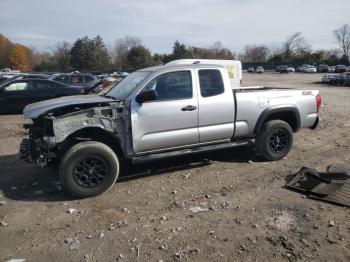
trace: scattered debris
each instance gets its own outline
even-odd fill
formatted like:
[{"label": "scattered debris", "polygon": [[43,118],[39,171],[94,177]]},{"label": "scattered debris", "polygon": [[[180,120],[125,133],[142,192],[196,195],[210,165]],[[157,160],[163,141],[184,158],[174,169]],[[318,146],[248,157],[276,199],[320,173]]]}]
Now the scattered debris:
[{"label": "scattered debris", "polygon": [[179,192],[177,190],[173,190],[172,193],[173,194],[177,194]]},{"label": "scattered debris", "polygon": [[70,208],[66,211],[68,212],[66,213],[73,214],[77,213],[77,209],[74,208]]},{"label": "scattered debris", "polygon": [[105,236],[104,232],[102,232],[99,234],[99,238],[103,238]]},{"label": "scattered debris", "polygon": [[81,242],[77,239],[76,239],[70,244],[69,249],[70,250],[75,250],[79,249]]},{"label": "scattered debris", "polygon": [[209,209],[205,207],[201,207],[197,206],[198,207],[193,207],[189,208],[190,211],[194,213],[200,212],[209,211]]},{"label": "scattered debris", "polygon": [[7,204],[7,202],[3,200],[1,201],[0,202],[0,206],[3,206]]},{"label": "scattered debris", "polygon": [[1,221],[0,224],[1,227],[5,227],[8,226],[8,223],[7,223],[3,221]]},{"label": "scattered debris", "polygon": [[330,228],[331,226],[335,226],[335,221],[334,221],[330,219],[329,222],[328,226],[329,224]]},{"label": "scattered debris", "polygon": [[226,201],[221,204],[222,208],[226,209],[231,208],[231,203],[227,201]]},{"label": "scattered debris", "polygon": [[6,262],[23,262],[27,260],[25,259],[12,259],[5,261]]},{"label": "scattered debris", "polygon": [[292,189],[304,192],[308,194],[310,198],[321,200],[338,204],[350,207],[350,166],[329,166],[326,173],[321,173],[316,171],[316,170],[304,167],[291,178],[289,182],[287,182],[286,186]]}]

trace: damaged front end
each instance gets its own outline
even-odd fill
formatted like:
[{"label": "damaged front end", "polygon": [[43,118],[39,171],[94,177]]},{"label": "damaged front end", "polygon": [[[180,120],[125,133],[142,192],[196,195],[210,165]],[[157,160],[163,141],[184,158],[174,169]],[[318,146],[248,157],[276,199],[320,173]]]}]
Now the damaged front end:
[{"label": "damaged front end", "polygon": [[36,118],[32,118],[32,124],[24,124],[24,128],[28,130],[29,137],[23,139],[20,146],[20,158],[27,162],[33,162],[42,167],[44,167],[56,162],[56,160],[61,158],[66,149],[75,143],[89,139],[88,132],[95,132],[97,129],[107,133],[112,134],[115,138],[117,133],[123,132],[118,129],[117,123],[121,116],[123,109],[120,103],[116,102],[109,102],[111,103],[88,104],[76,106],[70,106],[62,108],[58,108],[45,113]]},{"label": "damaged front end", "polygon": [[52,126],[52,122],[48,119],[43,118],[33,119],[32,124],[24,124],[24,128],[28,130],[29,137],[23,139],[20,145],[20,158],[27,162],[34,162],[40,166],[46,166],[52,157],[52,152],[50,152],[49,145],[46,140],[50,137],[54,137]]}]

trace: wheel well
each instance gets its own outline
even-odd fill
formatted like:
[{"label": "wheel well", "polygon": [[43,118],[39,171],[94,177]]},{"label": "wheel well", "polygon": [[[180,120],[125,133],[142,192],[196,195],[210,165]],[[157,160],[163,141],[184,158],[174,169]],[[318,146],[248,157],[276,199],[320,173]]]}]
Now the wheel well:
[{"label": "wheel well", "polygon": [[88,127],[79,130],[72,134],[67,137],[63,142],[58,145],[59,149],[59,155],[62,156],[70,148],[74,145],[80,142],[85,141],[95,141],[100,142],[108,146],[116,153],[118,157],[123,158],[124,154],[120,144],[119,138],[111,132],[103,130],[103,129],[95,127]]},{"label": "wheel well", "polygon": [[283,106],[283,108],[276,107],[274,108],[269,108],[263,111],[260,116],[255,127],[254,132],[256,135],[261,130],[263,126],[267,121],[274,120],[281,120],[287,122],[290,126],[292,128],[293,132],[297,132],[299,130],[300,126],[300,116],[298,110],[294,107],[290,106],[290,107]]},{"label": "wheel well", "polygon": [[292,128],[293,132],[296,132],[299,128],[299,123],[297,118],[294,112],[290,111],[282,111],[284,112],[279,112],[273,113],[266,118],[264,122],[264,123],[271,120],[281,120],[287,122],[290,126]]}]

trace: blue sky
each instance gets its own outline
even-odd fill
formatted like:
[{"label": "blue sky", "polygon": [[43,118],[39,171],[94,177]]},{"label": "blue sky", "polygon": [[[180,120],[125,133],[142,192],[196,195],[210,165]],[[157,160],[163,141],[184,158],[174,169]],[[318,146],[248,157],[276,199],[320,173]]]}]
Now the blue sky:
[{"label": "blue sky", "polygon": [[188,45],[207,47],[217,41],[221,41],[224,46],[236,52],[240,51],[248,44],[265,44],[271,46],[276,46],[292,33],[300,31],[314,49],[338,47],[331,31],[345,23],[350,23],[350,0],[259,0],[178,0],[174,1],[154,0],[43,0],[0,0],[0,32],[12,40],[35,48],[42,51],[47,50],[57,42],[64,41],[73,42],[79,37],[86,35],[92,37],[98,34],[102,36],[108,46],[112,47],[116,39],[126,35],[139,37],[145,45],[153,52],[170,52],[173,44],[176,39]]}]

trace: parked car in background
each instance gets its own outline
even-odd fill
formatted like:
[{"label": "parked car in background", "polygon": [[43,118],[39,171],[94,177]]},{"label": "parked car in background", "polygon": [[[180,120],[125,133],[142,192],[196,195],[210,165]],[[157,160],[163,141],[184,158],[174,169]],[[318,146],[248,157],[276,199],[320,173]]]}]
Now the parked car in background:
[{"label": "parked car in background", "polygon": [[293,67],[287,67],[287,71],[293,73],[295,72],[295,68]]},{"label": "parked car in background", "polygon": [[330,74],[328,75],[324,75],[322,78],[322,83],[327,84],[337,84],[339,83],[339,79],[340,79],[339,75],[335,74]]},{"label": "parked car in background", "polygon": [[86,93],[98,83],[101,81],[96,76],[89,74],[83,74],[79,73],[79,74],[74,73],[72,74],[57,74],[50,78],[52,80],[60,82],[73,87],[78,87],[83,88],[84,92]]},{"label": "parked car in background", "polygon": [[248,67],[247,72],[252,73],[254,73],[255,70],[254,67]]},{"label": "parked car in background", "polygon": [[347,71],[347,69],[345,65],[336,65],[335,70],[336,73],[343,73]]},{"label": "parked car in background", "polygon": [[5,82],[0,85],[0,114],[11,113],[21,113],[25,106],[32,103],[57,97],[80,94],[81,88],[77,87],[70,87],[62,83],[46,79],[17,79]]},{"label": "parked car in background", "polygon": [[329,71],[331,73],[335,73],[336,66],[330,66]]},{"label": "parked car in background", "polygon": [[350,73],[350,72],[346,72],[339,75],[339,84],[342,85],[347,85],[349,83]]},{"label": "parked car in background", "polygon": [[261,66],[259,66],[257,67],[255,72],[258,73],[264,73],[264,68]]},{"label": "parked car in background", "polygon": [[342,85],[345,86],[350,86],[350,72],[348,72],[343,74],[345,75],[342,77]]},{"label": "parked car in background", "polygon": [[322,73],[329,73],[330,71],[330,67],[326,64],[320,64],[317,68],[317,72]]},{"label": "parked car in background", "polygon": [[305,73],[316,73],[317,71],[316,67],[314,66],[308,65],[304,70]]},{"label": "parked car in background", "polygon": [[288,66],[281,66],[279,72],[280,74],[285,73],[289,73],[288,68]]}]

